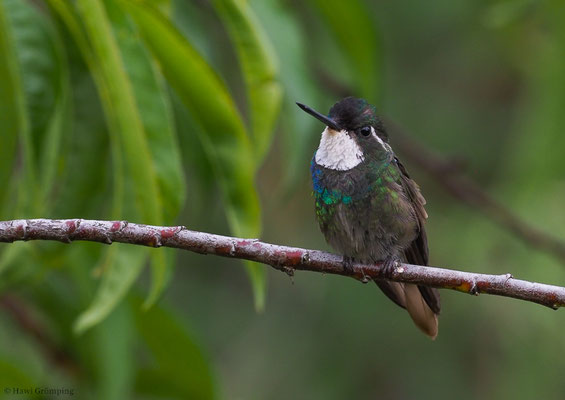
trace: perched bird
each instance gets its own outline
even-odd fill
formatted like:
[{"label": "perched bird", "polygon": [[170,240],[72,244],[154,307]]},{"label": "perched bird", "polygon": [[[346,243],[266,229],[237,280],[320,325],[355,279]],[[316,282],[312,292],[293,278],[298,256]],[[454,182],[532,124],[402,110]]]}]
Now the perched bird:
[{"label": "perched bird", "polygon": [[[413,264],[428,265],[428,246],[424,225],[427,215],[424,208],[425,202],[417,184],[411,179],[389,145],[386,131],[373,106],[363,99],[347,97],[332,106],[328,117],[301,103],[296,103],[300,108],[326,125],[311,163],[311,169],[317,219],[327,242],[344,256],[344,268],[350,268],[352,262],[370,263],[383,262],[385,273],[392,271],[396,262],[402,261]],[[440,299],[438,291],[432,288],[377,279],[376,284],[396,304],[406,309],[417,326],[433,339],[437,336]]]}]

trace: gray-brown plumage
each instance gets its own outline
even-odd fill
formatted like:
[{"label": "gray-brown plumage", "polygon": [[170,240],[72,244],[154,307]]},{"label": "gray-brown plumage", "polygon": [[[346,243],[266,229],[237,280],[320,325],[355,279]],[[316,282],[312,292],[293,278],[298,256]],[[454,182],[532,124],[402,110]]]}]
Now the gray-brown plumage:
[{"label": "gray-brown plumage", "polygon": [[[397,159],[388,143],[388,136],[373,107],[362,99],[346,98],[332,107],[328,118],[299,103],[303,109],[326,124],[319,147],[313,158],[311,166],[317,217],[321,230],[329,244],[344,255],[344,265],[354,260],[365,263],[383,262],[389,270],[397,260],[413,264],[428,265],[428,244],[424,226],[427,215],[424,208],[425,202],[417,184],[410,178],[405,168]],[[398,305],[406,309],[418,327],[433,339],[437,336],[438,328],[437,316],[440,311],[440,300],[438,291],[432,288],[381,280],[376,283],[387,296]]]}]

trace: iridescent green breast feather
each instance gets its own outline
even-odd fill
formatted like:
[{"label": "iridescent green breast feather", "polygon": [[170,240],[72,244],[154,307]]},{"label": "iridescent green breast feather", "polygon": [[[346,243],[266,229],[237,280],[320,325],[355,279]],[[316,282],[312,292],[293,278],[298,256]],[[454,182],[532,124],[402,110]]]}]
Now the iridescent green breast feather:
[{"label": "iridescent green breast feather", "polygon": [[[313,195],[315,199],[316,212],[319,219],[326,219],[332,216],[339,205],[350,206],[355,206],[369,197],[379,201],[386,199],[394,203],[398,198],[398,193],[391,188],[391,184],[398,182],[400,172],[392,162],[380,163],[366,163],[356,171],[338,174],[317,164],[314,157],[311,163],[311,168],[313,188]],[[363,177],[361,185],[359,176]]]}]

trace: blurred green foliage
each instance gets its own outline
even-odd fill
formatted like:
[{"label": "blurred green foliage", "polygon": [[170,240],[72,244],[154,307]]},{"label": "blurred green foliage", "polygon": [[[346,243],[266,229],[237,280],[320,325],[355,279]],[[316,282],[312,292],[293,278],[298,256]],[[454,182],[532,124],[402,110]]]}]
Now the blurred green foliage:
[{"label": "blurred green foliage", "polygon": [[[191,229],[251,237],[294,246],[328,249],[315,223],[307,169],[322,127],[294,107],[297,100],[324,111],[346,93],[367,98],[426,145],[463,163],[469,174],[526,221],[565,238],[565,141],[565,6],[559,1],[510,0],[471,2],[408,2],[259,0],[0,0],[0,204],[0,218],[71,218],[124,219],[142,223],[187,225]],[[476,299],[444,291],[439,339],[432,343],[413,327],[409,318],[370,285],[318,274],[298,274],[291,283],[284,274],[270,274],[268,298],[265,267],[246,263],[247,280],[232,260],[115,244],[107,247],[94,243],[29,243],[0,246],[0,397],[17,399],[3,388],[72,388],[79,399],[344,398],[563,399],[564,316],[531,304],[487,296]],[[506,232],[450,198],[407,160],[403,160],[427,196],[432,264],[480,272],[511,273],[522,278],[557,284],[565,283],[565,268],[546,255],[535,252]]]}]

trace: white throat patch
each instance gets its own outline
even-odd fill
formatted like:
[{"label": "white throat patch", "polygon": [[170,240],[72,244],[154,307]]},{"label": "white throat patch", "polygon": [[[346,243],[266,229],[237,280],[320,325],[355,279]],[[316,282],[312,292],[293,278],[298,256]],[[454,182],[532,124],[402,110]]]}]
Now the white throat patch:
[{"label": "white throat patch", "polygon": [[365,159],[362,151],[353,138],[344,130],[337,132],[326,127],[322,134],[321,140],[315,158],[316,163],[329,169],[345,171],[353,168],[358,165]]}]

